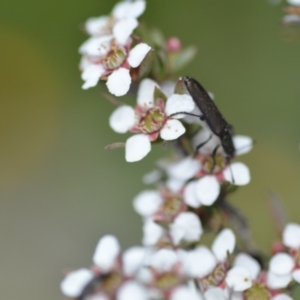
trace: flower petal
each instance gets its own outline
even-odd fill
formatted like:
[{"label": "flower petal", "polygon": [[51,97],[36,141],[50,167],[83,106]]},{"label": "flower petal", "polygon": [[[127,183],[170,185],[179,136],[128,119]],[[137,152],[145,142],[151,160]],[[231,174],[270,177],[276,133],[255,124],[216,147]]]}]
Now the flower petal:
[{"label": "flower petal", "polygon": [[150,266],[159,272],[168,272],[172,270],[172,268],[176,266],[176,265],[179,261],[178,257],[175,251],[168,249],[162,249],[158,251],[151,257],[150,264]]},{"label": "flower petal", "polygon": [[206,300],[226,300],[225,296],[222,289],[217,287],[213,287],[211,288],[210,288],[204,293],[205,299]]},{"label": "flower petal", "polygon": [[144,300],[148,300],[147,292],[145,288],[140,284],[134,281],[127,281],[119,288],[116,299],[119,300],[130,300],[135,299]]},{"label": "flower petal", "polygon": [[85,29],[89,35],[101,35],[106,34],[108,33],[106,29],[107,25],[109,21],[109,17],[105,16],[102,16],[98,17],[90,18],[86,21],[85,25]]},{"label": "flower petal", "polygon": [[274,273],[270,272],[268,272],[267,275],[267,284],[269,288],[274,289],[279,289],[287,287],[292,280],[292,276],[291,274],[283,275],[284,276],[275,275]]},{"label": "flower petal", "polygon": [[163,201],[163,200],[159,192],[155,190],[145,190],[140,193],[134,198],[133,203],[133,204],[135,211],[144,217],[150,216],[151,215],[158,210],[161,205]]},{"label": "flower petal", "polygon": [[116,237],[112,235],[104,235],[99,241],[96,247],[93,257],[93,261],[102,271],[106,272],[110,270],[113,266],[118,255],[119,255],[120,251],[120,246],[118,241]]},{"label": "flower petal", "polygon": [[127,18],[119,21],[114,25],[113,30],[113,34],[115,38],[117,43],[121,45],[125,45],[133,31],[138,25],[138,23],[136,19],[134,18]]},{"label": "flower petal", "polygon": [[198,208],[201,206],[201,202],[199,200],[196,195],[196,181],[192,181],[187,184],[186,185],[183,194],[183,198],[185,203],[190,206],[194,208]]},{"label": "flower petal", "polygon": [[143,247],[136,247],[138,246],[130,248],[124,252],[123,257],[123,270],[125,275],[128,276],[132,276],[136,274],[143,265],[145,261],[146,257],[146,249]]},{"label": "flower petal", "polygon": [[145,43],[139,43],[141,44],[137,44],[134,48],[130,50],[127,61],[131,67],[135,68],[139,66],[145,57],[151,49],[151,47]]},{"label": "flower petal", "polygon": [[198,291],[193,290],[187,286],[178,286],[174,288],[171,295],[169,299],[172,300],[201,300],[203,299],[201,295],[200,295]]},{"label": "flower petal", "polygon": [[[182,95],[176,94],[172,94],[167,100],[166,104],[165,111],[168,116],[181,112],[191,112],[194,108],[195,105],[193,100],[191,96],[183,94]],[[181,118],[185,117],[185,114],[179,114],[172,117],[176,118]]]},{"label": "flower petal", "polygon": [[204,205],[210,206],[211,205],[215,202],[220,192],[220,185],[218,181],[215,176],[211,175],[206,175],[198,180],[196,184],[196,194],[200,202]]},{"label": "flower petal", "polygon": [[287,2],[291,5],[296,5],[296,6],[300,5],[300,0],[287,0]]},{"label": "flower petal", "polygon": [[174,178],[168,178],[166,182],[166,185],[168,189],[174,193],[176,193],[180,192],[181,189],[184,185],[185,183],[186,182],[180,179]]},{"label": "flower petal", "polygon": [[138,161],[142,159],[150,152],[151,148],[151,143],[148,136],[143,134],[137,134],[127,139],[125,149],[125,158],[127,162],[133,162]]},{"label": "flower petal", "polygon": [[295,269],[297,270],[293,271],[292,276],[295,281],[299,283],[300,283],[300,269]]},{"label": "flower petal", "polygon": [[281,293],[282,294],[277,294],[276,296],[272,297],[272,299],[270,300],[292,300],[294,299],[289,296],[289,295]]},{"label": "flower petal", "polygon": [[150,108],[154,106],[154,91],[155,87],[158,87],[158,84],[154,81],[150,79],[146,78],[147,79],[143,79],[140,83],[137,94],[137,104],[145,108]]},{"label": "flower petal", "polygon": [[212,245],[212,250],[216,257],[219,262],[222,262],[226,260],[227,256],[227,252],[232,253],[235,247],[235,237],[231,229],[225,228],[218,234],[214,241]]},{"label": "flower petal", "polygon": [[116,96],[121,96],[125,95],[128,91],[131,83],[131,77],[128,69],[122,68],[118,68],[120,69],[115,70],[110,74],[106,83],[107,86],[110,93]]},{"label": "flower petal", "polygon": [[215,268],[217,264],[216,258],[208,248],[204,246],[200,246],[194,250],[190,251],[183,259],[184,270],[187,275],[194,278],[203,278],[207,276],[212,273],[212,272]]},{"label": "flower petal", "polygon": [[195,214],[191,212],[182,212],[176,217],[174,221],[170,226],[170,234],[172,238],[175,245],[178,245],[182,239],[189,242],[198,241],[203,232],[201,223],[199,217]]},{"label": "flower petal", "polygon": [[185,133],[186,129],[185,128],[180,121],[173,119],[168,119],[161,131],[160,132],[160,137],[165,140],[172,140],[176,139],[180,136]]},{"label": "flower petal", "polygon": [[63,280],[60,285],[62,293],[67,296],[72,298],[76,298],[80,296],[87,284],[92,280],[94,276],[91,270],[87,269],[79,269],[79,270],[69,273]]},{"label": "flower petal", "polygon": [[125,105],[117,108],[111,115],[109,119],[109,124],[112,129],[116,132],[121,133],[126,133],[129,129],[133,127],[135,123],[135,113],[133,108],[129,106]]},{"label": "flower petal", "polygon": [[285,253],[276,253],[271,259],[269,265],[269,270],[276,275],[283,276],[281,275],[285,275],[290,274],[295,265],[295,263],[293,259],[289,254]]},{"label": "flower petal", "polygon": [[106,54],[107,54],[110,49],[110,43],[113,38],[112,34],[107,36],[97,37],[92,37],[90,38],[81,45],[79,49],[79,53],[84,54],[91,56],[100,56],[100,57]]},{"label": "flower petal", "polygon": [[247,153],[252,149],[253,145],[253,141],[250,137],[246,136],[239,135],[235,135],[233,138],[233,143],[236,150],[236,155],[241,155]]},{"label": "flower petal", "polygon": [[239,253],[236,257],[233,266],[235,267],[240,266],[238,267],[243,267],[249,270],[251,277],[252,280],[256,280],[261,270],[261,268],[258,262],[253,258],[249,255],[245,253]]},{"label": "flower petal", "polygon": [[94,295],[90,295],[84,298],[84,300],[109,300],[109,299],[105,294],[101,293],[102,294],[98,293]]},{"label": "flower petal", "polygon": [[143,0],[138,0],[136,1],[123,1],[116,4],[113,9],[112,13],[114,17],[118,19],[127,18],[138,18],[144,11],[146,7],[146,2]]},{"label": "flower petal", "polygon": [[191,157],[186,157],[178,162],[171,164],[167,169],[167,170],[169,177],[172,177],[183,180],[187,180],[194,177],[201,167],[201,163],[197,160],[196,160]]},{"label": "flower petal", "polygon": [[283,242],[285,246],[295,249],[300,247],[300,227],[298,224],[294,223],[290,223],[286,225],[283,231]]},{"label": "flower petal", "polygon": [[81,77],[85,82],[82,87],[84,89],[88,89],[88,88],[96,86],[101,76],[104,72],[105,71],[101,64],[99,65],[92,64],[88,66],[83,70]]},{"label": "flower petal", "polygon": [[223,171],[224,179],[236,185],[240,186],[248,184],[250,181],[250,173],[249,169],[245,164],[238,162],[231,164]]},{"label": "flower petal", "polygon": [[227,272],[227,275],[225,280],[228,286],[234,290],[235,291],[243,291],[251,287],[252,286],[252,282],[251,278],[250,273],[247,269],[240,267],[234,267]]},{"label": "flower petal", "polygon": [[143,227],[143,245],[148,246],[154,246],[164,234],[164,229],[160,226],[155,223],[150,219],[147,219],[144,224]]}]

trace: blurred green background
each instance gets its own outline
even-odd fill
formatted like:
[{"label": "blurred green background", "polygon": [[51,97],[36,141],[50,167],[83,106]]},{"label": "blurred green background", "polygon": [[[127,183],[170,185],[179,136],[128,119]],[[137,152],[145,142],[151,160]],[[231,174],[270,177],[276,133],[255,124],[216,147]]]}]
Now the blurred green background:
[{"label": "blurred green background", "polygon": [[[141,242],[141,220],[133,211],[131,203],[133,196],[143,189],[141,176],[152,169],[154,161],[161,156],[163,149],[157,146],[143,162],[132,164],[125,163],[123,150],[105,151],[104,146],[112,142],[125,140],[125,136],[115,134],[108,126],[108,117],[114,108],[109,102],[102,98],[97,87],[83,92],[78,68],[79,56],[77,49],[86,38],[79,28],[87,18],[109,13],[115,1],[85,0],[26,0],[2,0],[0,6],[0,29],[1,37],[0,58],[1,65],[0,92],[1,97],[0,126],[0,298],[10,300],[63,299],[58,288],[64,270],[90,265],[92,253],[99,238],[106,233],[117,234],[124,248]],[[269,187],[283,199],[292,221],[300,222],[300,155],[299,151],[300,131],[300,86],[299,82],[300,60],[300,30],[286,29],[279,26],[283,4],[276,6],[261,0],[248,0],[244,1],[200,0],[171,1],[151,0],[142,18],[151,26],[161,28],[167,36],[179,36],[185,45],[196,44],[199,50],[196,60],[180,74],[196,77],[206,88],[214,93],[220,110],[235,127],[235,132],[252,136],[257,142],[253,151],[241,159],[251,168],[252,178],[251,184],[239,190],[232,200],[250,219],[255,239],[266,251],[276,236],[266,203]]]}]

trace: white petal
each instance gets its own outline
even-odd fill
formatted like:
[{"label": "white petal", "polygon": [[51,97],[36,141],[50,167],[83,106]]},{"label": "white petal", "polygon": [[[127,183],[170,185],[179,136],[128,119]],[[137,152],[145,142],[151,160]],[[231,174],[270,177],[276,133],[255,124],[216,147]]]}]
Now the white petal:
[{"label": "white petal", "polygon": [[276,275],[285,275],[290,274],[295,265],[295,263],[292,257],[289,255],[285,253],[276,253],[271,259],[269,265],[269,270]]},{"label": "white petal", "polygon": [[287,0],[287,2],[291,5],[297,5],[295,6],[300,5],[300,1],[298,0]]},{"label": "white petal", "polygon": [[137,45],[132,49],[130,50],[127,61],[131,67],[135,68],[139,66],[145,57],[151,49],[151,47],[145,43],[141,43]]},{"label": "white petal", "polygon": [[138,246],[130,248],[124,252],[123,257],[123,271],[126,276],[132,276],[136,274],[143,265],[145,261],[146,255],[146,249],[142,247],[136,247]]},{"label": "white petal", "polygon": [[253,146],[253,141],[250,137],[246,136],[239,135],[235,135],[233,138],[233,143],[236,150],[236,155],[240,155],[248,153],[252,148]]},{"label": "white petal", "polygon": [[80,46],[79,51],[81,54],[85,54],[91,56],[100,56],[100,57],[106,54],[107,54],[110,49],[110,43],[113,38],[112,34],[107,36],[97,37],[91,37]]},{"label": "white petal", "polygon": [[231,288],[235,291],[243,291],[251,287],[252,286],[252,282],[251,278],[250,273],[247,269],[240,267],[234,267],[227,272],[227,275],[225,280],[230,289]]},{"label": "white petal", "polygon": [[227,256],[227,252],[232,253],[235,247],[235,237],[231,229],[225,228],[220,232],[214,240],[212,247],[212,250],[216,257],[218,261],[222,262],[226,260]]},{"label": "white petal", "polygon": [[161,89],[164,94],[168,97],[170,97],[173,93],[174,95],[174,91],[176,83],[173,81],[166,80],[161,83],[160,84]]},{"label": "white petal", "polygon": [[161,131],[160,132],[160,137],[165,140],[172,140],[176,139],[180,136],[186,132],[185,128],[180,121],[173,119],[168,119]]},{"label": "white petal", "polygon": [[135,211],[144,217],[150,216],[151,215],[158,210],[161,205],[163,201],[163,200],[159,192],[155,190],[145,190],[140,193],[134,198],[133,203],[133,204]]},{"label": "white petal", "polygon": [[253,258],[249,255],[245,253],[239,253],[236,257],[233,266],[235,267],[240,266],[238,267],[243,267],[249,270],[249,271],[251,275],[251,279],[253,280],[257,279],[258,276],[261,270],[261,268],[258,262]]},{"label": "white petal", "polygon": [[300,283],[300,269],[296,269],[298,270],[293,271],[292,275],[293,279],[299,283]]},{"label": "white petal", "polygon": [[111,115],[109,119],[109,124],[112,129],[116,132],[121,133],[126,133],[129,129],[133,127],[135,123],[135,113],[133,108],[129,106],[125,105],[117,108]]},{"label": "white petal", "polygon": [[174,178],[168,178],[166,184],[167,188],[174,193],[178,193],[184,185],[185,183],[186,182],[180,179]]},{"label": "white petal", "polygon": [[204,294],[205,298],[205,300],[227,300],[227,297],[226,299],[222,289],[217,287],[211,287],[213,288],[209,288]]},{"label": "white petal", "polygon": [[150,79],[146,78],[147,79],[143,79],[140,83],[137,94],[137,104],[141,106],[146,108],[150,108],[154,106],[154,91],[155,87],[158,87],[158,84],[154,81]]},{"label": "white petal", "polygon": [[92,279],[94,276],[92,272],[88,269],[80,269],[78,270],[68,274],[63,280],[60,285],[62,293],[67,296],[72,298],[79,297],[83,291],[83,290]]},{"label": "white petal", "polygon": [[109,300],[109,299],[106,295],[97,293],[98,294],[92,295],[90,295],[84,298],[84,300]]},{"label": "white petal", "polygon": [[120,251],[120,246],[118,241],[115,236],[109,235],[104,235],[99,241],[96,247],[93,257],[93,261],[102,271],[106,272],[110,270],[113,266],[118,255],[119,255]]},{"label": "white petal", "polygon": [[183,260],[184,270],[187,275],[194,278],[203,278],[212,273],[212,272],[215,268],[217,264],[217,262],[214,256],[210,250],[206,247],[205,246],[201,246],[192,251],[188,252],[188,253],[184,258]]},{"label": "white petal", "polygon": [[203,299],[201,295],[188,287],[189,286],[177,286],[173,291],[169,299],[172,300],[199,300]]},{"label": "white petal", "polygon": [[270,300],[292,300],[294,299],[289,296],[290,295],[284,294],[277,294],[276,296],[272,297],[272,299]]},{"label": "white petal", "polygon": [[91,35],[100,35],[105,34],[107,33],[106,29],[105,29],[109,21],[109,17],[105,16],[99,16],[101,17],[90,18],[86,21],[85,26],[86,31]]},{"label": "white petal", "polygon": [[183,212],[178,215],[174,221],[175,222],[170,225],[170,234],[173,240],[174,244],[179,244],[179,242],[183,239],[189,242],[198,241],[203,232],[201,223],[199,217],[195,214],[191,212]]},{"label": "white petal", "polygon": [[152,256],[150,263],[150,266],[156,270],[157,271],[162,272],[166,272],[171,271],[173,267],[175,267],[179,260],[177,255],[175,251],[168,249],[162,249],[158,251]]},{"label": "white petal", "polygon": [[131,137],[126,141],[125,154],[125,158],[127,162],[133,162],[138,161],[142,159],[150,152],[151,148],[151,143],[148,136],[143,134],[138,134]]},{"label": "white petal", "polygon": [[116,299],[119,300],[131,300],[135,299],[142,300],[147,300],[148,298],[146,289],[140,284],[134,281],[127,281],[119,288]]},{"label": "white petal", "polygon": [[88,88],[96,86],[101,76],[104,72],[104,67],[103,69],[102,65],[92,65],[94,64],[90,65],[84,69],[81,76],[82,78],[85,82],[82,87],[84,89],[88,89]]},{"label": "white petal", "polygon": [[219,195],[220,191],[220,185],[218,181],[215,176],[211,175],[206,175],[198,180],[196,186],[196,194],[200,202],[204,205],[210,206],[214,203]]},{"label": "white petal", "polygon": [[270,272],[268,272],[267,275],[267,284],[269,288],[274,289],[279,289],[284,288],[288,286],[292,279],[292,275],[291,274],[283,275],[284,276],[275,275],[274,273]]},{"label": "white petal", "polygon": [[147,219],[149,220],[146,220],[143,226],[143,245],[148,246],[154,246],[159,240],[159,239],[163,236],[164,232],[163,228],[152,221],[153,220]]},{"label": "white petal", "polygon": [[138,23],[136,19],[134,18],[126,18],[128,19],[123,19],[119,21],[114,25],[113,30],[113,34],[118,44],[123,45],[125,45],[133,31],[138,25]]},{"label": "white petal", "polygon": [[196,181],[192,181],[187,184],[186,185],[183,194],[183,198],[185,203],[190,206],[194,208],[198,208],[201,206],[201,202],[199,200],[196,195]]},{"label": "white petal", "polygon": [[240,186],[248,184],[250,181],[250,172],[248,168],[245,164],[238,162],[234,163],[229,165],[231,166],[226,167],[226,168],[223,172],[225,180],[226,180],[236,185]]},{"label": "white petal", "polygon": [[201,163],[197,160],[196,160],[191,157],[187,157],[177,162],[172,164],[168,167],[167,171],[169,176],[172,177],[183,180],[187,180],[194,177],[201,167]]},{"label": "white petal", "polygon": [[112,13],[115,18],[120,19],[125,18],[129,18],[133,17],[134,18],[138,18],[144,11],[146,7],[146,2],[143,0],[138,0],[133,2],[127,1],[123,1],[116,4],[113,9]]},{"label": "white petal", "polygon": [[283,242],[285,246],[296,249],[300,247],[300,227],[298,224],[294,223],[290,223],[286,225],[283,231]]},{"label": "white petal", "polygon": [[[165,111],[168,116],[176,113],[183,112],[191,112],[194,108],[195,105],[193,100],[191,96],[183,94],[184,95],[174,94],[167,99],[165,110]],[[185,117],[185,114],[179,114],[174,116],[174,118],[181,118]]]},{"label": "white petal", "polygon": [[128,69],[122,68],[118,68],[120,69],[115,70],[110,74],[106,83],[107,86],[110,93],[116,96],[121,96],[125,95],[128,91],[131,83],[131,77]]}]

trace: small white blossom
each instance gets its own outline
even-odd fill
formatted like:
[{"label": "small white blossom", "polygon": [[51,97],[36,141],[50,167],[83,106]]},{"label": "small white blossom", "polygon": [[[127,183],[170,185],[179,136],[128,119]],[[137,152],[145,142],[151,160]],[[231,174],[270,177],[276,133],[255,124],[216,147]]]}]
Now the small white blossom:
[{"label": "small white blossom", "polygon": [[233,265],[235,267],[240,266],[238,267],[243,267],[249,270],[251,277],[252,280],[256,280],[261,270],[261,268],[258,262],[253,258],[249,255],[245,253],[239,253],[235,258]]},{"label": "small white blossom", "polygon": [[148,246],[153,246],[163,237],[164,233],[164,229],[160,226],[158,225],[150,219],[146,219],[143,226],[143,245]]},{"label": "small white blossom", "polygon": [[235,291],[239,292],[244,291],[252,286],[251,274],[250,273],[247,269],[240,267],[234,267],[227,272],[227,275],[225,280],[228,287],[233,289]]},{"label": "small white blossom", "polygon": [[298,249],[300,246],[300,227],[298,224],[294,223],[290,223],[286,225],[283,231],[283,244],[287,247],[294,249]]},{"label": "small white blossom", "polygon": [[131,300],[136,299],[141,300],[145,300],[149,299],[148,296],[147,290],[140,284],[134,281],[126,281],[128,282],[124,283],[118,291],[116,299],[119,300]]},{"label": "small white blossom", "polygon": [[139,161],[147,155],[151,149],[151,141],[155,141],[159,135],[164,140],[172,140],[176,139],[184,133],[185,129],[181,122],[177,120],[178,116],[173,114],[184,111],[188,112],[194,107],[194,103],[192,99],[189,95],[180,95],[174,94],[169,97],[165,104],[163,99],[154,99],[154,92],[158,85],[152,79],[143,79],[140,84],[137,95],[137,107],[134,109],[128,106],[118,107],[112,114],[110,118],[110,127],[117,132],[122,133],[129,131],[141,134],[132,137],[127,140],[125,150],[126,153],[125,158],[129,162]]}]

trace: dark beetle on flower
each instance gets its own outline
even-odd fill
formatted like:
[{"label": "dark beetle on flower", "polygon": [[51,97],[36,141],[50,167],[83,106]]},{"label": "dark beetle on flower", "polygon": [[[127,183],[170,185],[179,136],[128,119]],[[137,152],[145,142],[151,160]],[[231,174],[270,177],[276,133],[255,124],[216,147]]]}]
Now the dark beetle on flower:
[{"label": "dark beetle on flower", "polygon": [[[235,155],[235,149],[232,138],[232,127],[224,118],[211,98],[208,93],[198,81],[190,77],[184,77],[182,78],[186,88],[193,99],[195,103],[200,110],[201,114],[202,115],[198,116],[201,120],[206,122],[208,126],[213,133],[220,138],[220,141],[228,160],[232,159]],[[197,148],[199,149],[199,145]]]}]

